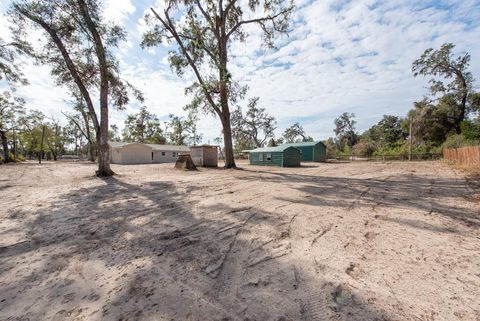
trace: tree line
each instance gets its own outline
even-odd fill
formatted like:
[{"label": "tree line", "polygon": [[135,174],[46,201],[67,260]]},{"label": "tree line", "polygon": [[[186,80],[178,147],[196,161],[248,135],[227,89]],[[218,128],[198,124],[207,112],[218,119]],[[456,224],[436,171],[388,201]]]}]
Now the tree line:
[{"label": "tree line", "polygon": [[[143,96],[140,91],[121,77],[119,64],[114,51],[127,35],[122,27],[104,19],[103,6],[101,0],[14,0],[8,13],[12,22],[13,41],[9,44],[1,43],[0,48],[0,73],[11,83],[20,83],[21,73],[15,60],[17,54],[27,55],[37,62],[51,67],[51,72],[58,85],[67,87],[79,100],[92,127],[86,126],[94,135],[95,142],[88,143],[96,146],[98,167],[97,176],[110,176],[114,174],[110,167],[109,152],[109,108],[124,109],[132,97],[143,103]],[[145,18],[150,29],[143,36],[142,47],[151,47],[167,43],[174,47],[169,54],[170,64],[180,77],[188,71],[194,75],[195,80],[185,91],[193,99],[186,108],[195,112],[199,110],[216,115],[221,122],[226,161],[225,168],[236,168],[233,152],[231,121],[231,107],[243,99],[248,89],[235,80],[229,70],[231,43],[245,41],[248,34],[245,27],[256,26],[262,31],[265,46],[272,47],[276,35],[288,32],[290,14],[294,7],[289,0],[249,2],[245,9],[237,0],[222,0],[190,1],[168,0],[160,13],[153,9]],[[33,47],[27,40],[30,30],[43,30],[42,48]],[[183,127],[189,120],[173,118],[173,127]],[[81,115],[71,121],[81,121],[85,117]]]},{"label": "tree line", "polygon": [[[413,103],[413,107],[404,117],[393,115],[384,115],[380,121],[361,133],[356,130],[355,114],[345,112],[334,120],[334,136],[324,140],[329,156],[354,154],[359,156],[368,157],[376,155],[402,155],[407,156],[409,152],[418,153],[439,153],[445,147],[455,148],[463,146],[480,144],[480,93],[475,90],[473,75],[468,69],[471,57],[468,52],[456,57],[453,52],[455,46],[449,42],[437,49],[429,48],[417,59],[412,64],[412,72],[415,77],[420,76],[429,77],[429,88],[422,99]],[[264,108],[258,107],[259,98],[250,99],[245,113],[239,108],[232,113],[233,134],[236,152],[264,146],[273,146],[287,142],[313,141],[313,137],[307,136],[302,126],[298,122],[286,129],[279,138],[275,139],[276,122],[274,117],[268,114]]]},{"label": "tree line", "polygon": [[[0,158],[3,162],[20,161],[27,159],[39,159],[56,160],[63,155],[74,155],[86,158],[91,161],[95,161],[98,157],[96,133],[94,126],[87,113],[86,108],[80,100],[72,102],[71,112],[64,112],[64,119],[48,116],[37,110],[28,110],[23,99],[10,96],[10,92],[5,92],[0,97],[0,137],[3,152]],[[117,125],[111,125],[108,134],[108,140],[115,142],[135,142],[155,144],[196,145],[202,140],[202,134],[197,132],[197,125],[198,117],[195,113],[184,117],[171,114],[168,121],[161,122],[156,115],[148,111],[146,107],[141,107],[138,113],[128,114],[121,133]]]},{"label": "tree line", "polygon": [[[26,124],[22,114],[25,103],[15,96],[15,87],[28,84],[28,76],[21,72],[18,56],[26,56],[38,63],[50,66],[52,75],[57,84],[68,89],[73,99],[72,111],[64,114],[70,124],[61,128],[54,119],[40,121],[43,138],[39,141],[60,145],[77,144],[87,149],[91,159],[98,159],[97,176],[113,176],[110,166],[108,141],[117,139],[155,143],[172,142],[180,144],[194,144],[202,139],[195,126],[200,112],[213,115],[221,122],[226,168],[235,168],[234,152],[266,145],[272,146],[285,142],[313,140],[298,122],[286,129],[277,140],[273,133],[276,129],[275,119],[259,106],[259,97],[248,98],[245,111],[240,107],[248,97],[248,88],[237,81],[230,71],[231,49],[235,43],[245,42],[254,26],[262,33],[264,46],[271,48],[279,35],[288,33],[293,4],[290,0],[266,1],[251,1],[246,8],[235,0],[210,0],[194,1],[168,0],[160,11],[151,8],[144,18],[149,29],[143,34],[141,47],[146,48],[167,44],[171,48],[168,58],[173,71],[179,76],[192,75],[194,80],[184,91],[192,100],[184,109],[189,113],[186,117],[171,115],[169,121],[170,131],[163,129],[158,118],[142,106],[138,113],[127,116],[123,133],[109,123],[109,112],[112,107],[122,111],[133,99],[143,106],[143,92],[122,78],[120,66],[115,54],[119,44],[126,40],[126,31],[120,26],[104,19],[103,4],[101,0],[14,0],[8,12],[12,25],[12,41],[0,40],[0,75],[11,87],[1,97],[0,132],[5,160],[9,159],[9,140],[14,145],[21,138],[9,138],[17,127],[18,137],[28,129],[39,131],[35,124]],[[478,120],[471,118],[478,112],[479,96],[474,90],[472,74],[468,70],[470,54],[453,57],[453,44],[445,44],[439,50],[428,49],[412,65],[413,76],[431,76],[429,91],[404,118],[389,115],[361,135],[355,129],[354,115],[345,113],[335,120],[335,137],[326,141],[327,146],[337,152],[356,151],[360,153],[371,153],[404,148],[406,138],[412,133],[416,149],[432,150],[446,144],[464,144],[477,140]],[[42,30],[45,36],[34,46],[27,40],[31,30]],[[75,129],[78,139],[72,141],[73,134],[67,139],[56,136],[67,136],[68,126]],[[33,147],[24,153],[33,153],[37,150]]]},{"label": "tree line", "polygon": [[421,100],[414,102],[413,107],[405,117],[386,115],[376,124],[361,134],[356,131],[355,126],[354,114],[344,113],[335,120],[335,138],[330,138],[325,142],[331,155],[340,154],[355,154],[361,156],[384,155],[406,155],[410,152],[417,153],[439,153],[444,148],[456,148],[464,146],[480,144],[480,93],[475,90],[473,75],[468,69],[471,57],[468,52],[455,57],[453,50],[455,46],[449,42],[437,49],[429,48],[417,59],[412,64],[412,72],[415,77],[422,76],[429,78],[429,88]]}]

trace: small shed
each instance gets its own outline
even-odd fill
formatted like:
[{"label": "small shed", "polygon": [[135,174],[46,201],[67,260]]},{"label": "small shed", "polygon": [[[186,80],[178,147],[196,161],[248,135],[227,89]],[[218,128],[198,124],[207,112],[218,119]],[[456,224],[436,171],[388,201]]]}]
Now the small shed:
[{"label": "small shed", "polygon": [[280,146],[294,147],[300,150],[301,154],[301,161],[308,162],[325,162],[327,158],[326,151],[326,146],[320,141],[315,142],[309,142],[291,143],[287,143]]},{"label": "small shed", "polygon": [[281,146],[271,147],[258,148],[250,151],[249,156],[250,164],[253,165],[273,166],[288,167],[299,167],[301,160],[301,154],[299,149],[289,146],[285,146]]},{"label": "small shed", "polygon": [[218,146],[206,145],[199,145],[197,146],[190,146],[190,155],[193,161],[196,166],[207,167],[218,167]]}]

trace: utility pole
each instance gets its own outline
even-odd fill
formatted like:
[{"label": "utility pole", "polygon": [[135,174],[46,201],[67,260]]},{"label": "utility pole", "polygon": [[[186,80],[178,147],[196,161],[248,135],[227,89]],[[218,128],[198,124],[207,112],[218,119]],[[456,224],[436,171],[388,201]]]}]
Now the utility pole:
[{"label": "utility pole", "polygon": [[196,138],[197,140],[196,131],[196,125],[194,125],[193,132],[193,145],[196,146]]},{"label": "utility pole", "polygon": [[43,157],[43,151],[44,139],[45,129],[45,125],[43,125],[42,130],[41,147],[41,148],[39,156],[39,164],[41,164],[41,161]]},{"label": "utility pole", "polygon": [[17,160],[17,153],[16,136],[15,127],[13,127],[13,141],[14,157],[14,162],[18,161]]},{"label": "utility pole", "polygon": [[412,129],[413,125],[413,117],[414,116],[410,117],[409,132],[409,161],[413,160],[412,159],[413,147],[413,143],[412,145],[413,140],[412,133],[413,133]]}]

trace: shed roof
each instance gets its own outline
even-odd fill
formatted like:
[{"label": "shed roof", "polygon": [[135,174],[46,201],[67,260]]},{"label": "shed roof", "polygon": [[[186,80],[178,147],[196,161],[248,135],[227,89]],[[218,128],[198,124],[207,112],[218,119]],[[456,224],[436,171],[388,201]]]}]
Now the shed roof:
[{"label": "shed roof", "polygon": [[153,150],[172,151],[188,151],[190,150],[188,146],[178,145],[169,145],[151,144],[144,144],[151,147],[152,147]]},{"label": "shed roof", "polygon": [[306,142],[290,143],[286,143],[281,145],[281,146],[296,147],[313,146],[320,144],[324,145],[323,142],[319,141],[313,142]]},{"label": "shed roof", "polygon": [[176,145],[172,145],[152,144],[133,143],[121,142],[109,142],[110,146],[114,148],[122,148],[128,145],[138,144],[150,147],[152,150],[173,151],[189,151],[189,147],[188,146]]},{"label": "shed roof", "polygon": [[294,146],[289,146],[279,145],[281,146],[269,147],[263,147],[255,149],[250,151],[250,153],[261,152],[282,152],[289,148],[293,147]]},{"label": "shed roof", "polygon": [[220,147],[218,145],[214,145],[202,144],[203,145],[198,145],[190,146],[190,148],[205,148],[203,147],[208,148],[216,148]]}]

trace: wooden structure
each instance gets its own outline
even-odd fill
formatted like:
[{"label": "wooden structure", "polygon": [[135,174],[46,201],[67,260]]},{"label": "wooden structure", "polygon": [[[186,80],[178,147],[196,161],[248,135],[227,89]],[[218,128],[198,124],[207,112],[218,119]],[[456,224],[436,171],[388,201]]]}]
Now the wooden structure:
[{"label": "wooden structure", "polygon": [[301,160],[301,154],[300,150],[294,147],[281,145],[283,146],[258,148],[250,151],[249,156],[250,164],[253,165],[271,166],[290,167],[299,167]]},{"label": "wooden structure", "polygon": [[301,154],[301,161],[308,162],[326,162],[327,158],[326,146],[322,142],[318,141],[319,142],[311,142],[291,143],[287,143],[280,146],[294,147],[300,150]]},{"label": "wooden structure", "polygon": [[218,146],[206,145],[199,145],[197,146],[190,146],[190,154],[193,161],[196,166],[207,167],[218,167]]},{"label": "wooden structure", "polygon": [[175,164],[175,169],[190,170],[195,170],[197,169],[190,155],[188,154],[184,154],[179,156]]},{"label": "wooden structure", "polygon": [[461,165],[474,166],[480,166],[480,146],[471,146],[467,147],[448,149],[443,149],[443,155],[445,160],[452,161],[456,163]]}]

